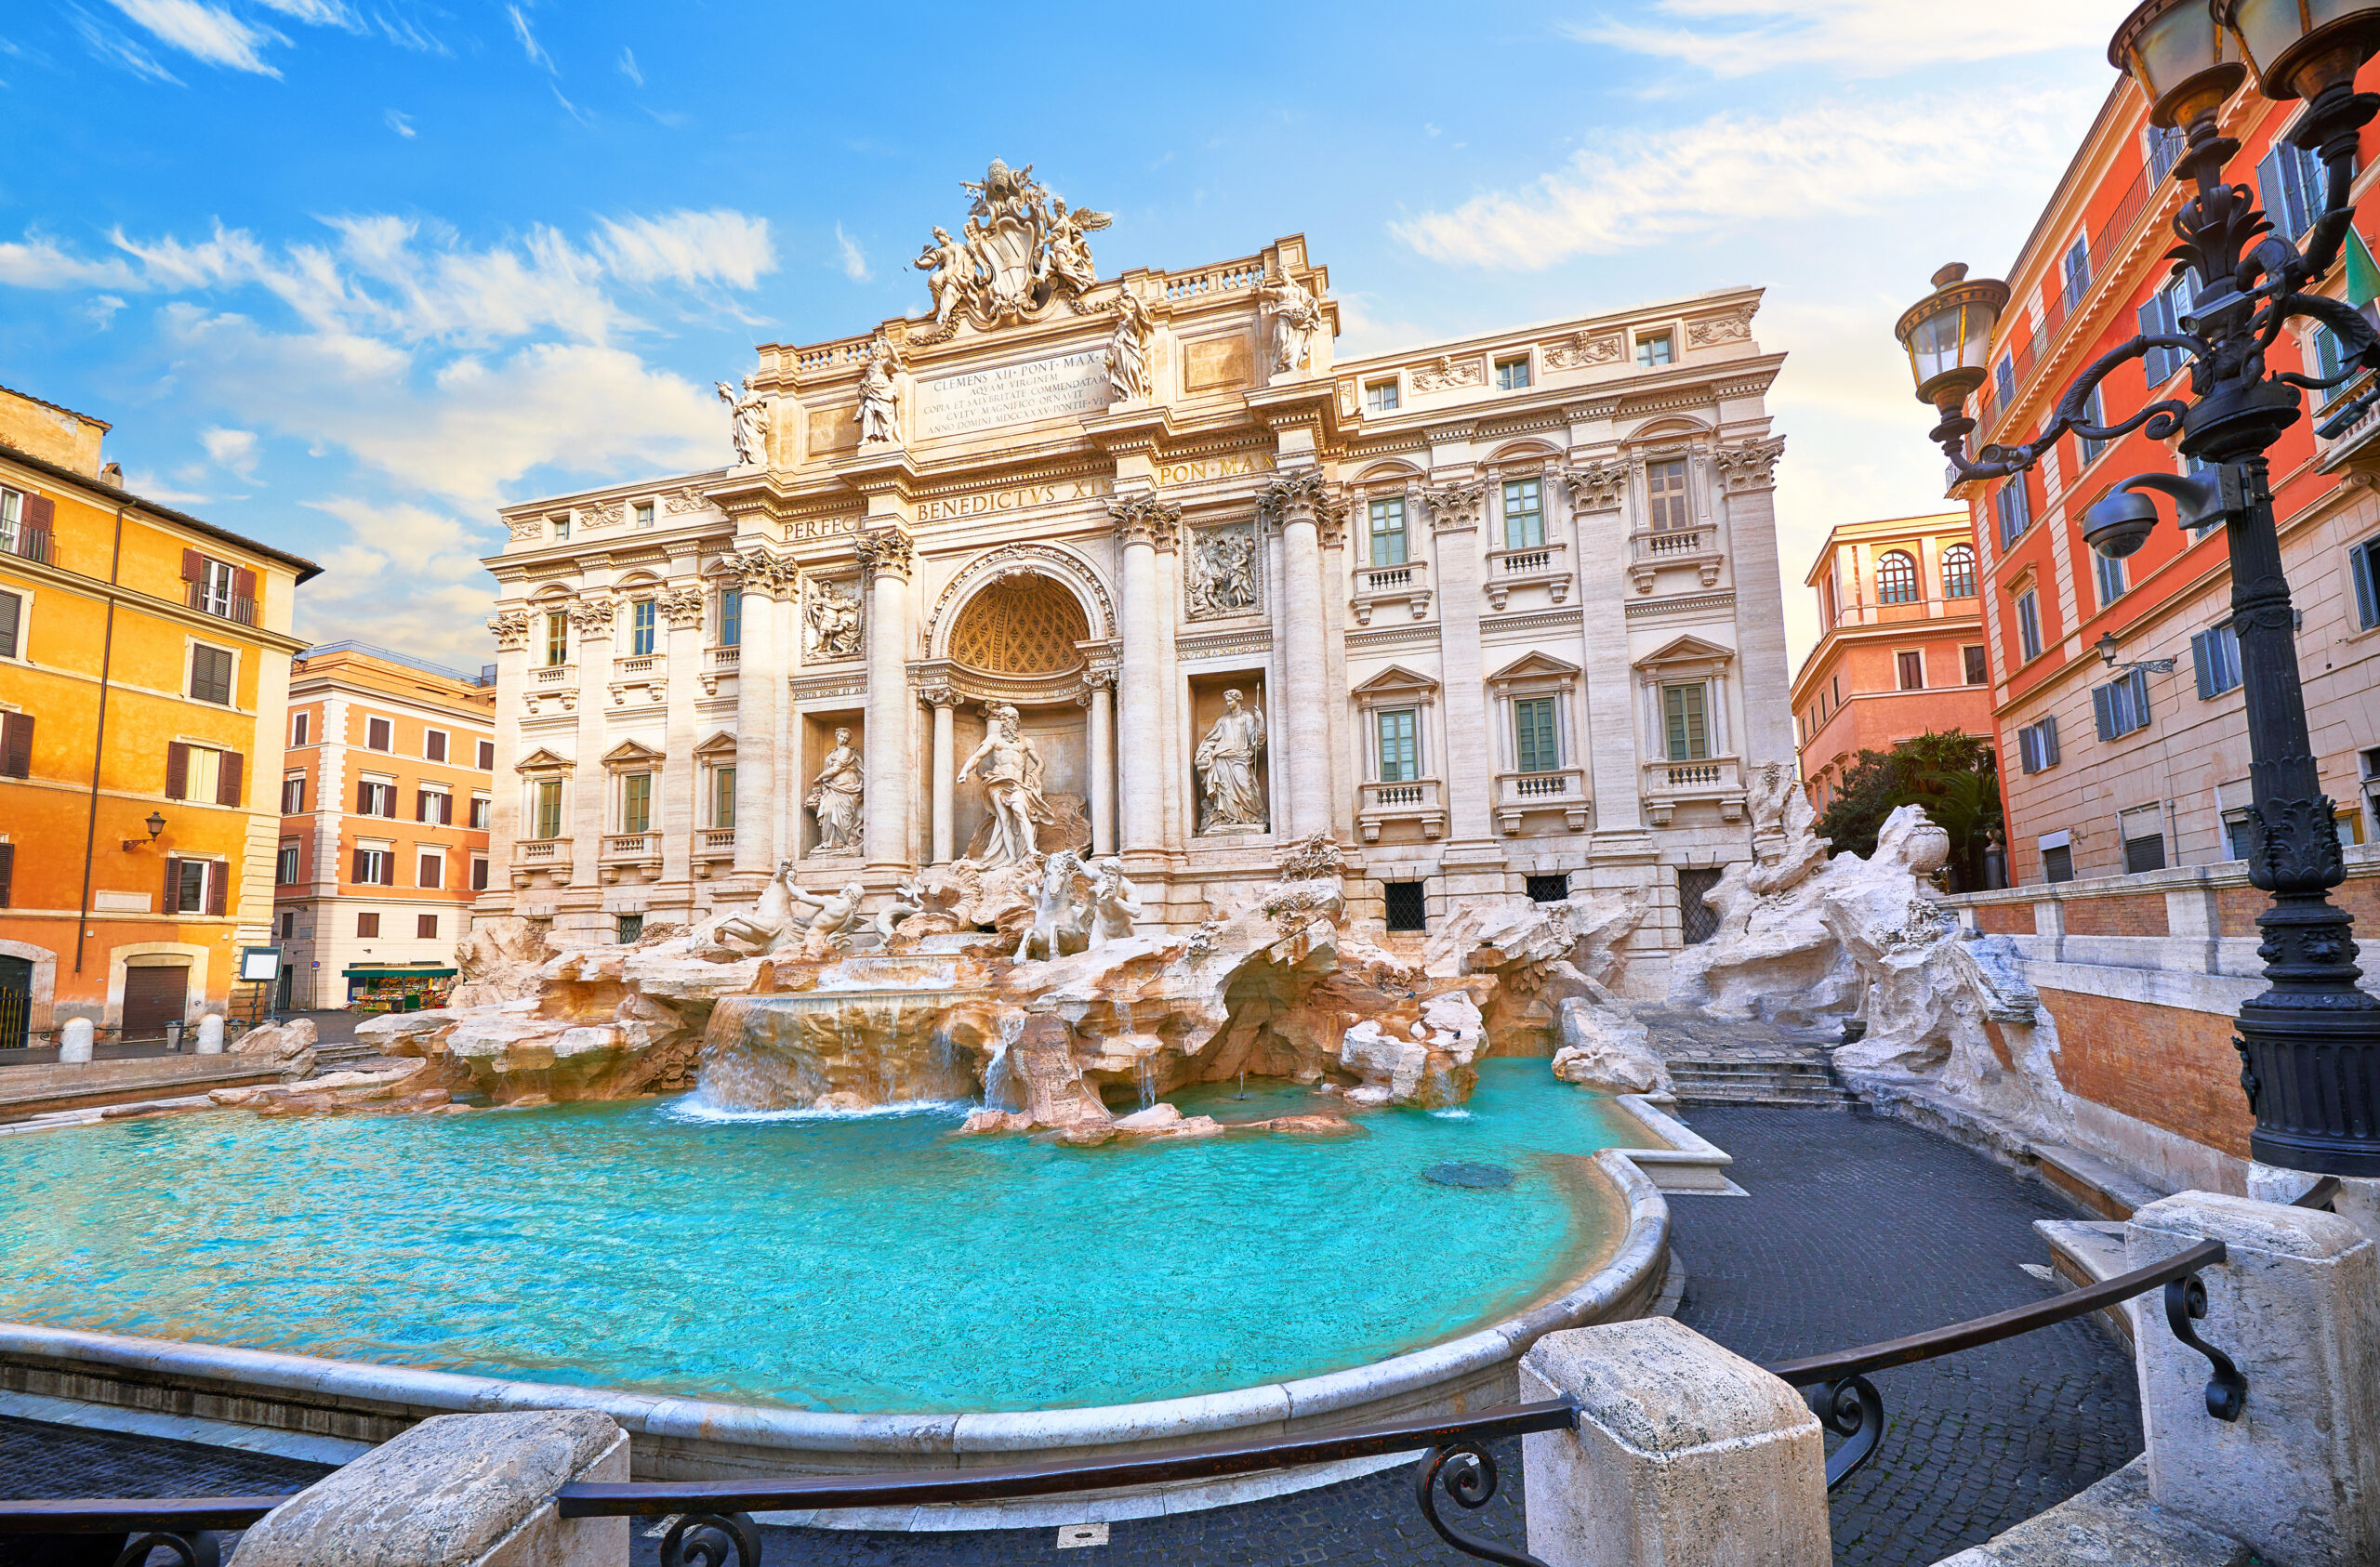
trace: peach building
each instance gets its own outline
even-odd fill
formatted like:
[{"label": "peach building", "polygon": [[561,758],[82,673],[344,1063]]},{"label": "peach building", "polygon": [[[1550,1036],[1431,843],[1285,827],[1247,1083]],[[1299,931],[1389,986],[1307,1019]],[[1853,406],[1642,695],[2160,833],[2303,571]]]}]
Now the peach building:
[{"label": "peach building", "polygon": [[290,633],[296,586],[319,573],[314,564],[125,491],[116,467],[100,460],[105,422],[0,388],[0,1048],[19,1047],[77,1017],[132,1039],[155,1038],[230,1004],[242,947],[268,945],[274,803],[268,779],[284,721],[290,657],[305,644]]},{"label": "peach building", "polygon": [[1817,808],[1823,812],[1861,748],[1882,751],[1927,731],[1961,731],[1996,744],[1974,542],[1966,511],[1844,524],[1831,531],[1805,579],[1817,595],[1821,637],[1797,674],[1792,693],[1803,777]]},{"label": "peach building", "polygon": [[289,958],[276,1006],[283,1010],[362,1006],[376,1009],[428,1004],[450,983],[470,902],[488,886],[488,830],[495,759],[493,673],[469,676],[387,650],[340,641],[306,650],[292,673],[285,761],[278,782],[282,817],[275,871],[275,933]]}]

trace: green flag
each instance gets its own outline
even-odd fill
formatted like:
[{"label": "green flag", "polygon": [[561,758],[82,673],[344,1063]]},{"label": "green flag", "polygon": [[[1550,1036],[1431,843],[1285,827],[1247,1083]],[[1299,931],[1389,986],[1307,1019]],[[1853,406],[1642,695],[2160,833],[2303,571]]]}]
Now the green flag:
[{"label": "green flag", "polygon": [[2349,227],[2345,243],[2345,285],[2347,303],[2362,310],[2380,296],[2380,264],[2376,264],[2370,249],[2355,230]]}]

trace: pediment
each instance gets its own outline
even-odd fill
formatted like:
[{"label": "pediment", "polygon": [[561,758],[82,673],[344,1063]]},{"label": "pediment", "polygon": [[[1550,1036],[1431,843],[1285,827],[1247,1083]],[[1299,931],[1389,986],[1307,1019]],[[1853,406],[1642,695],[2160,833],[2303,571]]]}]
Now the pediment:
[{"label": "pediment", "polygon": [[517,762],[515,770],[520,772],[565,771],[574,770],[576,764],[573,758],[562,757],[544,747],[540,747]]},{"label": "pediment", "polygon": [[608,767],[645,764],[657,764],[665,760],[665,753],[633,739],[623,742],[602,756],[602,761]]},{"label": "pediment", "polygon": [[1434,693],[1438,690],[1439,681],[1400,665],[1393,665],[1352,690],[1352,694],[1357,698],[1386,696],[1400,696]]},{"label": "pediment", "polygon": [[1687,633],[1679,637],[1658,651],[1635,661],[1636,667],[1647,667],[1665,665],[1722,662],[1734,659],[1735,650],[1712,643]]},{"label": "pediment", "polygon": [[736,753],[737,742],[734,732],[723,730],[716,732],[694,747],[694,754],[700,757],[732,757]]},{"label": "pediment", "polygon": [[1580,666],[1538,651],[1531,651],[1488,677],[1494,682],[1554,679],[1559,680],[1575,679],[1581,672]]}]

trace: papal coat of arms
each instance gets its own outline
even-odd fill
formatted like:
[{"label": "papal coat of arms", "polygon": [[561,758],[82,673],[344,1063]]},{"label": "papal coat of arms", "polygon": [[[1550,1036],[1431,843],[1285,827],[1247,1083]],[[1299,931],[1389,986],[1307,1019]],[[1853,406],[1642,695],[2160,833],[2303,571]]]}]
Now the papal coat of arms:
[{"label": "papal coat of arms", "polygon": [[1013,171],[996,158],[981,182],[960,182],[973,198],[959,237],[939,227],[913,266],[927,272],[934,308],[934,329],[946,336],[962,315],[984,328],[1022,321],[1061,297],[1077,298],[1095,283],[1096,270],[1086,235],[1110,226],[1113,215],[1068,206],[1032,178],[1032,165]]}]

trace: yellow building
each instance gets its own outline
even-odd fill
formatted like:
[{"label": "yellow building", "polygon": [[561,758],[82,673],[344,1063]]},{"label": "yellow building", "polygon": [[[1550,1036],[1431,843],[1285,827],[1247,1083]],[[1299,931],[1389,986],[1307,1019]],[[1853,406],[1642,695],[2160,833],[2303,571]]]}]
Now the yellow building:
[{"label": "yellow building", "polygon": [[159,1037],[169,1024],[226,1007],[242,945],[268,945],[280,818],[276,769],[282,758],[291,657],[306,644],[290,634],[296,586],[320,573],[315,564],[127,493],[99,450],[106,423],[0,388],[0,1048],[81,1016],[128,1038]]}]

